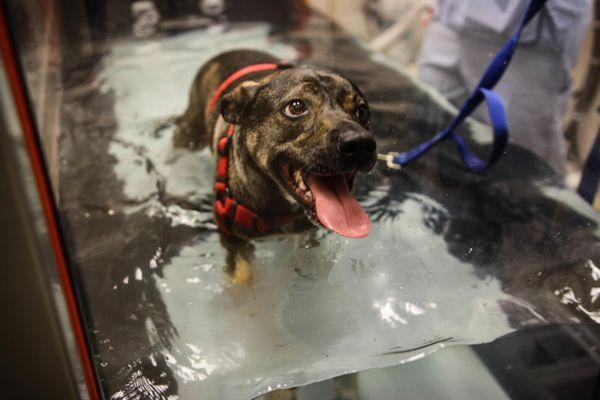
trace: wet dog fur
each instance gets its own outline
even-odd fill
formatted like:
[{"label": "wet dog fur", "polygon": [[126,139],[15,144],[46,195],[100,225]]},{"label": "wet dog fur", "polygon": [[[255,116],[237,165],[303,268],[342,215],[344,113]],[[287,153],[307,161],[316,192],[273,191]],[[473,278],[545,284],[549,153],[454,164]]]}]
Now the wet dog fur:
[{"label": "wet dog fur", "polygon": [[[370,118],[368,104],[359,88],[339,75],[307,67],[287,68],[249,74],[238,80],[223,93],[216,107],[210,108],[209,104],[218,87],[228,76],[244,67],[259,63],[279,63],[278,59],[264,52],[239,50],[224,53],[207,62],[198,72],[190,89],[188,107],[178,121],[173,140],[173,146],[200,149],[208,145],[214,153],[219,139],[225,135],[227,125],[231,123],[240,127],[232,137],[228,176],[229,188],[236,201],[264,217],[273,217],[292,214],[298,217],[280,233],[304,230],[317,223],[313,204],[294,189],[282,167],[291,165],[300,173],[337,174],[347,171],[368,172],[376,161],[375,142],[370,130]],[[234,231],[232,236],[221,235],[221,240],[227,251],[226,267],[236,283],[247,283],[251,278],[251,264],[253,256],[253,247],[249,240],[256,238],[253,233]],[[352,157],[340,151],[340,143],[348,138],[360,138],[360,152],[352,153]]]}]

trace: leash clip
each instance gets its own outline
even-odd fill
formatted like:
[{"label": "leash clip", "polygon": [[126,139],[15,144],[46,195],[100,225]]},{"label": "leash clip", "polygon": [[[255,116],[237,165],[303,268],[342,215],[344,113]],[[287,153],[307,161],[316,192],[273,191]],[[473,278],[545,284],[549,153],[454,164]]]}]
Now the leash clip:
[{"label": "leash clip", "polygon": [[400,170],[402,169],[402,165],[400,165],[394,162],[395,157],[399,155],[401,153],[395,152],[388,152],[387,154],[383,154],[379,153],[377,155],[378,160],[383,161],[385,161],[387,168],[394,170]]}]

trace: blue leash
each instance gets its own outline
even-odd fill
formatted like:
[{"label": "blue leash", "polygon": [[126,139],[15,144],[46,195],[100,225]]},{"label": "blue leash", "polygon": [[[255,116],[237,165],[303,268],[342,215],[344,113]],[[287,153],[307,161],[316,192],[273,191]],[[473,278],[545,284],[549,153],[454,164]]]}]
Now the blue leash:
[{"label": "blue leash", "polygon": [[[500,96],[492,90],[501,78],[510,63],[524,28],[545,4],[547,0],[530,0],[525,14],[516,32],[496,55],[488,67],[476,88],[459,111],[457,116],[446,129],[429,140],[408,151],[399,154],[391,153],[388,160],[388,166],[397,168],[394,164],[403,166],[419,158],[441,141],[451,138],[455,143],[461,158],[466,166],[471,170],[477,172],[483,171],[492,166],[502,155],[508,140],[509,129],[504,105]],[[484,99],[486,102],[493,129],[493,147],[487,163],[480,159],[472,152],[464,140],[455,130],[480,104]]]},{"label": "blue leash", "polygon": [[582,177],[579,185],[577,191],[588,203],[593,204],[598,188],[600,180],[600,131],[597,135],[582,172]]}]

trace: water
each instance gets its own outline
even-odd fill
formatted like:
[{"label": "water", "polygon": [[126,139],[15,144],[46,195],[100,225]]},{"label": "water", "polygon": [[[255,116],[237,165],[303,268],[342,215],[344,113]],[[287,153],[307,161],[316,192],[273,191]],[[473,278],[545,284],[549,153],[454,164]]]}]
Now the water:
[{"label": "water", "polygon": [[[368,239],[350,240],[320,229],[256,243],[256,261],[251,286],[234,286],[223,271],[224,255],[213,221],[211,198],[214,165],[207,149],[196,152],[171,148],[172,119],[185,109],[189,85],[201,64],[220,52],[235,48],[254,48],[339,71],[363,88],[371,105],[379,150],[405,149],[437,131],[449,117],[449,106],[384,60],[374,56],[321,18],[313,16],[303,28],[286,36],[271,36],[268,25],[252,24],[219,27],[164,38],[114,42],[99,71],[100,89],[65,106],[66,134],[62,142],[61,208],[89,310],[88,320],[95,344],[95,360],[109,399],[250,399],[272,389],[302,385],[353,371],[413,361],[445,345],[488,342],[519,327],[552,322],[590,322],[598,320],[599,215],[563,186],[541,159],[513,146],[500,164],[488,174],[477,175],[464,171],[450,144],[437,149],[406,171],[391,172],[380,166],[373,174],[357,181],[358,196],[374,223]],[[488,129],[473,122],[465,133],[485,152]]]}]

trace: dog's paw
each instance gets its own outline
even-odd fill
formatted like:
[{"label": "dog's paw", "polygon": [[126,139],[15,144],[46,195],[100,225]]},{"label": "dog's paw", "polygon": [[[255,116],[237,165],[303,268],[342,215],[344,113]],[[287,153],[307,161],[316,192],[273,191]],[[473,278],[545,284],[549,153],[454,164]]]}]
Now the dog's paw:
[{"label": "dog's paw", "polygon": [[252,274],[251,263],[245,258],[241,254],[237,254],[235,258],[235,265],[233,271],[231,272],[232,280],[236,285],[248,285],[252,278]]},{"label": "dog's paw", "polygon": [[267,393],[263,398],[263,400],[296,400],[295,389],[283,389]]}]

